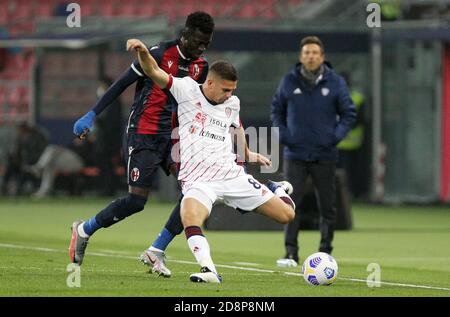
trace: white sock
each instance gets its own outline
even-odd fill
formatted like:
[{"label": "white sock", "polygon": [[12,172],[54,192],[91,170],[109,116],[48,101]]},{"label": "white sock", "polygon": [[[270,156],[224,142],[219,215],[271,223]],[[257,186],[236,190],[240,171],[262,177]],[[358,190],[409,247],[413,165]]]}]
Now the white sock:
[{"label": "white sock", "polygon": [[204,236],[195,235],[187,239],[188,244],[197,261],[201,267],[207,267],[213,272],[217,273],[217,271],[211,257],[209,244]]},{"label": "white sock", "polygon": [[285,196],[289,197],[289,195],[281,188],[283,187],[279,187],[275,190],[274,194],[279,197],[287,197]]},{"label": "white sock", "polygon": [[152,246],[151,246],[147,249],[150,251],[152,251],[161,253],[165,252],[163,250],[156,248]]},{"label": "white sock", "polygon": [[[274,194],[279,197],[286,203],[289,205],[295,210],[295,204],[291,197],[280,187],[279,187],[275,190]],[[289,203],[287,202],[288,200],[289,202]]]},{"label": "white sock", "polygon": [[79,235],[83,238],[89,238],[89,236],[86,232],[85,234],[84,227],[84,223],[86,222],[81,223],[77,228],[77,231]]}]

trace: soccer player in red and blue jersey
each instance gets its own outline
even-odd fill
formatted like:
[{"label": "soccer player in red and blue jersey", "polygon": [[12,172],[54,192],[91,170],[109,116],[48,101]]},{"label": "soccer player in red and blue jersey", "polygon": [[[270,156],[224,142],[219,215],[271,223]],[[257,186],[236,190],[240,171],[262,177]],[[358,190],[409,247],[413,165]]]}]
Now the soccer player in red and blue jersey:
[{"label": "soccer player in red and blue jersey", "polygon": [[[145,75],[137,59],[126,72],[112,85],[92,109],[74,124],[74,133],[83,139],[92,127],[95,117],[114,101],[126,88],[136,82],[136,88],[134,100],[128,121],[124,153],[127,160],[127,170],[129,190],[128,195],[114,201],[87,221],[76,220],[72,226],[72,235],[69,252],[70,258],[73,263],[82,264],[86,247],[90,236],[100,228],[107,228],[133,214],[143,210],[150,192],[150,187],[156,171],[161,166],[169,176],[172,126],[171,119],[175,101],[168,91],[161,88]],[[188,16],[180,39],[161,43],[149,49],[150,53],[157,62],[160,68],[176,77],[182,77],[189,76],[199,83],[203,83],[208,72],[208,63],[202,56],[211,42],[214,29],[214,22],[211,16],[204,12],[194,12]]]}]

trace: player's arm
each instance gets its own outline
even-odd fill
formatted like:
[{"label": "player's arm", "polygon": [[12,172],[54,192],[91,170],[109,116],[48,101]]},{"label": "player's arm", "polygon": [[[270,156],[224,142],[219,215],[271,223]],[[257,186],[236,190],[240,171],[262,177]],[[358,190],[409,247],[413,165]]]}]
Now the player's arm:
[{"label": "player's arm", "polygon": [[147,48],[144,43],[137,39],[129,39],[127,42],[127,51],[133,50],[137,51],[138,55],[139,62],[145,74],[153,80],[158,86],[162,88],[166,88],[170,80],[170,76],[163,70],[159,67],[157,62],[152,56]]},{"label": "player's arm", "polygon": [[78,120],[75,122],[73,129],[74,134],[78,136],[80,139],[84,139],[92,127],[95,117],[98,115],[118,98],[126,88],[133,84],[139,77],[134,70],[130,67],[121,77],[112,84],[101,98],[97,102],[91,110]]},{"label": "player's arm", "polygon": [[244,148],[244,153],[245,161],[251,164],[255,164],[256,165],[270,167],[271,165],[271,161],[267,158],[259,153],[253,152],[248,148],[248,144],[247,144],[245,136],[245,132],[243,127],[242,124],[239,128],[235,129],[237,144],[237,148],[238,154],[242,148],[243,150]]},{"label": "player's arm", "polygon": [[334,131],[335,137],[335,141],[333,145],[338,144],[347,134],[353,127],[356,121],[357,114],[356,112],[356,108],[352,100],[347,86],[343,78],[339,78],[339,84],[338,107],[337,107],[340,118],[339,122]]}]

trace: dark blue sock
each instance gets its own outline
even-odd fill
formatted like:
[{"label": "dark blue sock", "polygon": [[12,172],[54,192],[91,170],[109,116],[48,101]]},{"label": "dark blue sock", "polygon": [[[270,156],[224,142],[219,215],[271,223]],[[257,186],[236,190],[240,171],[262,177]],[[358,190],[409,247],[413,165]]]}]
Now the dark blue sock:
[{"label": "dark blue sock", "polygon": [[96,223],[97,223],[103,228],[107,228],[132,215],[143,210],[146,204],[147,198],[136,194],[129,193],[127,196],[117,199],[112,202],[95,216]]},{"label": "dark blue sock", "polygon": [[101,227],[97,222],[95,218],[95,216],[94,216],[84,223],[83,228],[84,232],[90,236],[97,231]]},{"label": "dark blue sock", "polygon": [[157,238],[152,244],[152,246],[163,251],[165,251],[167,247],[173,239],[176,236],[169,232],[166,228],[163,228],[159,234]]}]

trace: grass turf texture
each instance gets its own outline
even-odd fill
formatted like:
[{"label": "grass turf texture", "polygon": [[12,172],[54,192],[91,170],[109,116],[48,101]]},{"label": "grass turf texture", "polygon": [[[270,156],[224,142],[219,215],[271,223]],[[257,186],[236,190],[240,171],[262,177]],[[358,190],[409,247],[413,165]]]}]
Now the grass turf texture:
[{"label": "grass turf texture", "polygon": [[[137,261],[137,257],[153,240],[164,224],[174,205],[150,201],[143,211],[108,229],[100,229],[91,240],[81,270],[81,288],[70,288],[66,286],[70,229],[71,222],[76,219],[87,219],[105,206],[110,200],[60,198],[42,201],[18,200],[0,200],[0,296],[263,296],[267,297],[290,296],[450,296],[450,209],[442,207],[396,207],[357,205],[353,207],[354,231],[336,231],[333,254],[339,265],[338,280],[331,287],[315,287],[307,285],[301,276],[284,274],[284,272],[300,273],[300,267],[287,269],[277,268],[274,261],[284,254],[282,232],[237,232],[206,231],[214,260],[225,281],[220,285],[190,283],[188,279],[189,275],[200,270],[188,248],[184,234],[176,238],[168,248],[168,267],[173,271],[170,279],[159,278],[147,272],[147,268]],[[368,263],[378,263],[381,267],[381,281],[394,283],[448,288],[449,290],[428,289],[398,285],[383,284],[378,288],[369,288],[364,282],[369,274],[366,270]],[[301,247],[301,261],[317,250],[320,233],[313,231],[302,231],[300,235]],[[252,270],[236,269],[246,267]]]}]

